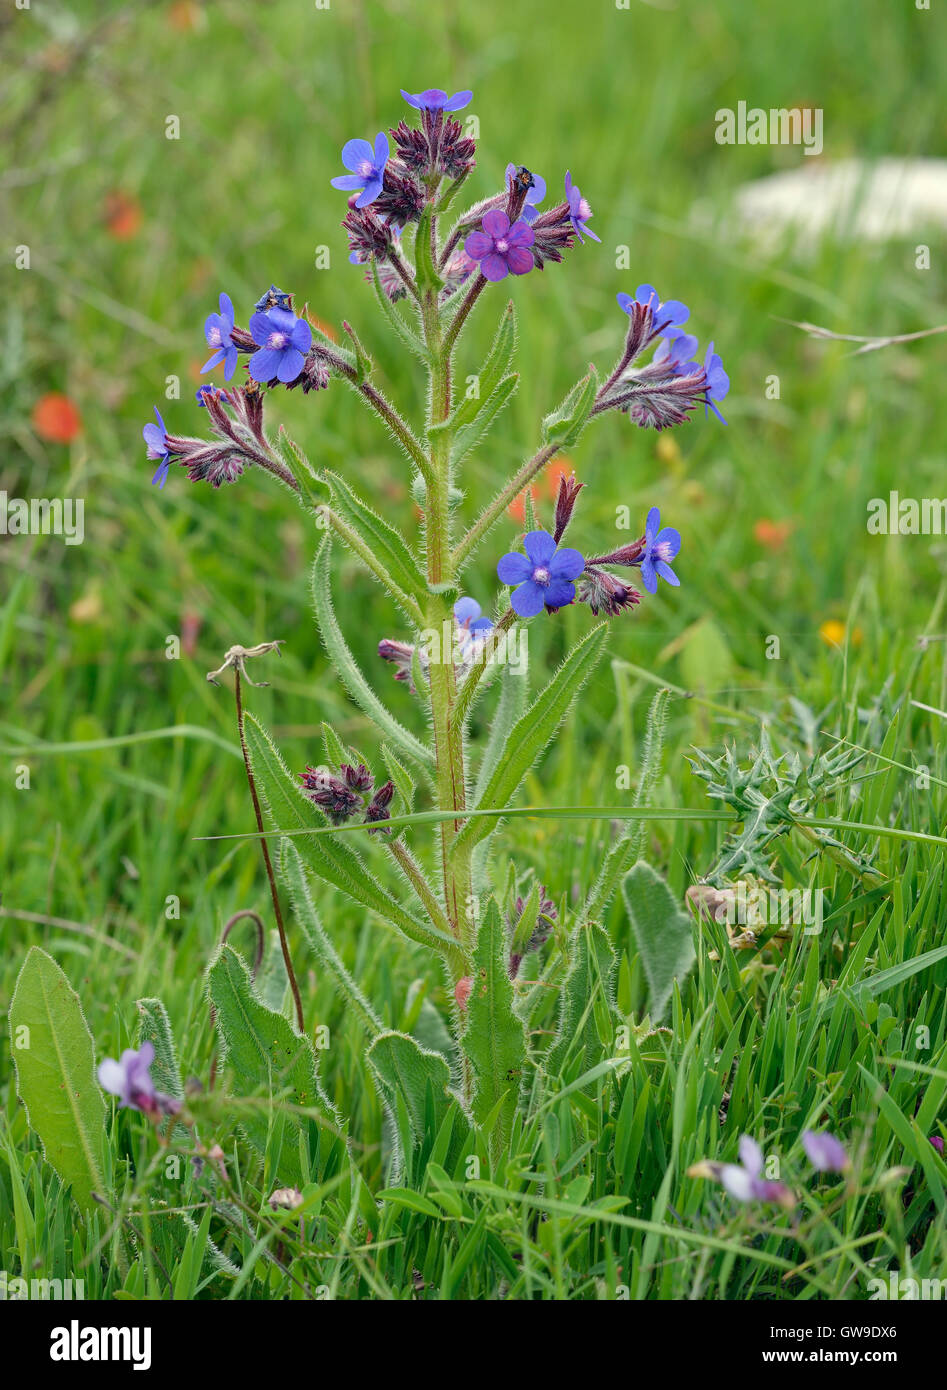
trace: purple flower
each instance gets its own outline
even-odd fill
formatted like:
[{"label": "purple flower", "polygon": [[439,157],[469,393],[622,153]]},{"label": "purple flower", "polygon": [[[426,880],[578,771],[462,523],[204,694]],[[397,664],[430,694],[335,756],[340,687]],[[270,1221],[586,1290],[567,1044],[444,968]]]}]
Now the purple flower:
[{"label": "purple flower", "polygon": [[361,139],[349,140],[342,149],[342,163],[352,172],[332,179],[331,184],[334,188],[349,191],[358,189],[362,190],[354,205],[359,208],[365,207],[374,201],[382,191],[385,170],[390,151],[387,135],[381,131],[375,138],[374,150],[368,141]]},{"label": "purple flower", "polygon": [[570,172],[568,170],[565,176],[565,191],[571,224],[580,241],[584,242],[583,232],[598,243],[602,240],[586,226],[587,222],[592,215],[592,210],[587,200],[582,197],[578,186],[573,185]]},{"label": "purple flower", "polygon": [[164,486],[170,466],[171,456],[167,441],[167,432],[162,418],[155,405],[154,412],[159,425],[149,423],[144,426],[142,432],[147,448],[147,458],[160,461],[151,481],[160,487]]},{"label": "purple flower", "polygon": [[657,332],[663,337],[671,339],[679,337],[683,331],[680,326],[689,318],[689,309],[682,302],[674,300],[662,302],[653,286],[644,283],[637,288],[634,299],[625,293],[617,294],[617,302],[624,312],[631,314],[635,302],[652,309],[652,333]]},{"label": "purple flower", "polygon": [[520,617],[532,617],[544,608],[557,609],[572,603],[575,595],[574,581],[584,570],[585,560],[577,550],[566,548],[557,549],[554,537],[544,530],[536,530],[525,535],[523,542],[526,554],[510,553],[501,558],[497,566],[497,575],[504,584],[517,585],[511,597],[512,608]]},{"label": "purple flower", "polygon": [[681,534],[674,528],[660,528],[660,513],[658,508],[652,508],[648,514],[646,525],[645,548],[640,562],[643,584],[650,594],[656,593],[658,575],[674,586],[679,586],[680,582],[668,563],[678,554],[681,544]]},{"label": "purple flower", "polygon": [[530,248],[534,240],[534,234],[527,222],[521,219],[511,226],[507,214],[498,208],[485,213],[482,220],[482,230],[471,233],[465,240],[464,249],[468,256],[480,263],[480,271],[487,280],[495,282],[504,279],[508,273],[522,275],[532,269],[534,263]]},{"label": "purple flower", "polygon": [[464,108],[472,99],[473,92],[468,90],[458,92],[450,96],[445,92],[439,89],[428,89],[418,94],[410,94],[401,88],[401,95],[409,105],[420,110],[455,112]]},{"label": "purple flower", "polygon": [[[532,185],[527,192],[525,203],[521,213],[521,219],[531,224],[538,215],[538,206],[543,200],[546,194],[546,182],[539,174],[531,173]],[[505,177],[507,185],[516,177],[518,170],[516,165],[511,163],[506,166]]]},{"label": "purple flower", "polygon": [[720,356],[714,353],[714,345],[712,341],[708,347],[704,364],[704,371],[707,384],[705,403],[723,423],[727,424],[714,403],[725,398],[729,390],[729,378],[723,367]]},{"label": "purple flower", "polygon": [[275,378],[284,383],[293,381],[301,372],[312,341],[310,325],[289,311],[281,308],[273,308],[265,312],[257,312],[251,317],[249,327],[252,338],[260,349],[251,356],[249,363],[249,375],[255,381],[263,383]]},{"label": "purple flower", "polygon": [[944,1156],[944,1149],[945,1147],[943,1138],[938,1135],[930,1137],[930,1142],[942,1157]]},{"label": "purple flower", "polygon": [[139,1050],[129,1049],[123,1051],[120,1061],[107,1056],[98,1067],[97,1075],[99,1083],[108,1093],[119,1097],[120,1105],[130,1107],[151,1115],[160,1113],[173,1114],[180,1110],[180,1102],[157,1092],[150,1074],[150,1068],[155,1056],[154,1045],[149,1041],[144,1041]]},{"label": "purple flower", "polygon": [[238,360],[238,349],[232,340],[234,325],[234,313],[232,300],[222,292],[219,297],[219,313],[210,313],[205,322],[205,336],[208,344],[213,350],[212,355],[200,370],[203,374],[223,362],[225,370],[225,379],[229,381],[233,376]]},{"label": "purple flower", "polygon": [[801,1137],[804,1150],[813,1167],[819,1172],[844,1172],[852,1165],[840,1141],[828,1131],[820,1132],[805,1130]]},{"label": "purple flower", "polygon": [[793,1200],[788,1188],[782,1183],[765,1179],[760,1176],[764,1167],[764,1156],[758,1143],[747,1134],[740,1138],[738,1149],[740,1165],[727,1164],[719,1166],[718,1179],[724,1187],[736,1200],[744,1203],[752,1201],[774,1202],[784,1205],[793,1205]]}]

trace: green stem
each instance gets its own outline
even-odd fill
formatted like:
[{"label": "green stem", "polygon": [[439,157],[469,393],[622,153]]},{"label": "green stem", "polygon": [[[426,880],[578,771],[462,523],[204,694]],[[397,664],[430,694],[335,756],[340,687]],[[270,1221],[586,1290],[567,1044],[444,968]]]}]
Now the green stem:
[{"label": "green stem", "polygon": [[379,560],[364,539],[325,503],[317,505],[316,510],[322,514],[341,538],[362,560],[383,586],[420,626],[424,620],[421,609],[414,597],[403,591],[393,580],[389,572]]},{"label": "green stem", "polygon": [[529,460],[525,463],[485,509],[455,548],[451,556],[451,564],[454,572],[458,571],[485,535],[500,518],[508,507],[532,481],[547,463],[551,461],[560,450],[558,445],[551,444],[543,447]]}]

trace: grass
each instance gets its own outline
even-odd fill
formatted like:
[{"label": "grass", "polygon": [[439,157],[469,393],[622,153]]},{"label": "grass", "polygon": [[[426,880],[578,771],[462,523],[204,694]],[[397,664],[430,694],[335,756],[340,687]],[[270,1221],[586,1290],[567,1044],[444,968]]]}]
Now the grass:
[{"label": "grass", "polygon": [[[319,1074],[329,1099],[347,1115],[357,1178],[332,1166],[312,1115],[304,1137],[319,1176],[292,1217],[270,1210],[280,1135],[263,1162],[237,1137],[242,1105],[278,1115],[287,1105],[229,1098],[223,1077],[195,1101],[202,1136],[221,1144],[227,1172],[172,1175],[141,1117],[116,1113],[108,1132],[113,1201],[136,1233],[123,1243],[110,1212],[80,1220],[28,1128],[6,1063],[0,1063],[0,1268],[84,1277],[87,1295],[237,1298],[502,1298],[864,1299],[869,1279],[893,1269],[936,1278],[945,1264],[945,1166],[933,1148],[947,1085],[946,959],[920,960],[944,938],[947,672],[943,538],[867,535],[866,502],[893,489],[921,498],[943,492],[943,339],[851,359],[843,345],[812,343],[779,320],[809,319],[846,333],[912,332],[944,321],[944,265],[916,271],[913,245],[826,242],[810,253],[740,244],[715,219],[738,183],[800,162],[797,150],[714,145],[717,107],[808,102],[825,108],[826,156],[945,154],[937,96],[943,85],[943,16],[868,2],[751,9],[741,3],[619,10],[369,5],[213,4],[182,30],[182,5],[35,4],[0,28],[11,58],[0,125],[10,162],[0,184],[7,243],[31,248],[31,270],[4,269],[0,485],[11,496],[84,497],[86,543],[8,536],[0,544],[0,845],[3,1008],[29,945],[43,945],[80,993],[100,1057],[135,1040],[138,999],[160,997],[171,1019],[183,1074],[208,1082],[215,1044],[202,979],[230,916],[250,907],[271,923],[268,890],[253,840],[212,840],[253,830],[229,693],[205,682],[231,644],[286,639],[248,700],[294,769],[318,758],[322,720],[374,755],[373,734],[324,661],[308,606],[314,540],[288,496],[251,478],[213,495],[173,476],[162,493],[149,489],[139,430],[154,402],[187,433],[204,345],[199,327],[221,288],[247,302],[276,280],[336,331],[347,317],[376,354],[381,380],[417,422],[423,404],[415,375],[374,315],[370,289],[345,259],[338,197],[329,188],[343,140],[395,121],[401,86],[472,86],[483,142],[471,193],[488,194],[511,157],[556,178],[568,166],[589,197],[602,241],[516,286],[522,384],[487,448],[470,459],[464,517],[535,442],[538,423],[590,361],[610,363],[621,341],[614,292],[645,279],[689,303],[698,334],[715,338],[732,378],[727,430],[701,420],[665,439],[605,419],[574,452],[584,490],[575,528],[589,545],[612,541],[616,509],[655,506],[682,531],[681,586],[613,626],[609,650],[555,748],[526,783],[523,806],[624,807],[621,768],[638,780],[648,703],[658,685],[673,688],[656,806],[714,810],[686,761],[691,745],[749,755],[765,722],[779,751],[814,752],[841,737],[866,750],[863,763],[812,814],[917,836],[837,831],[848,851],[872,854],[881,879],[865,884],[792,831],[772,851],[780,882],[826,891],[824,932],[738,953],[715,924],[695,929],[696,965],[659,1035],[632,1034],[629,1055],[616,1063],[598,991],[599,1059],[575,1054],[534,1095],[503,1162],[492,1166],[457,1111],[414,1145],[394,1186],[386,1165],[392,1145],[358,1023],[290,920],[309,1027],[329,1029]],[[431,962],[378,919],[327,893],[318,908],[335,947],[384,1024],[438,1045],[451,1001]],[[374,421],[338,386],[316,398],[286,397],[282,417],[316,462],[340,471],[406,527],[414,516],[405,473]],[[493,873],[539,879],[565,909],[590,886],[615,827],[607,821],[520,818],[500,831]],[[401,636],[398,614],[353,560],[335,557],[335,590],[351,647],[401,721],[422,733],[419,711],[374,655],[379,636]],[[795,1217],[736,1206],[686,1169],[703,1158],[733,1160],[741,1133],[757,1134],[802,1198]],[[712,866],[728,827],[717,820],[650,820],[645,853],[678,898]],[[618,954],[617,1008],[638,1024],[647,998],[641,958],[620,897],[603,922]],[[850,1180],[807,1177],[797,1137],[806,1124],[840,1134],[855,1162]],[[531,630],[532,688],[589,626],[583,609]],[[35,401],[54,389],[78,402],[84,428],[68,447],[42,440],[30,422]],[[546,999],[534,1022],[536,1053],[555,1026],[566,944],[560,932],[547,949]],[[510,519],[476,560],[469,591],[490,600],[493,556],[510,547],[518,528]],[[141,208],[139,230],[118,240],[103,219],[117,192]],[[482,308],[463,351],[473,371],[496,321]],[[194,1230],[155,1215],[148,1199],[193,1212]],[[789,523],[781,546],[758,539],[759,520]],[[398,882],[374,845],[371,861],[382,883]],[[234,1267],[220,1272],[206,1258],[210,1239]],[[487,696],[473,730],[482,743],[493,705]],[[819,636],[828,619],[844,625],[839,646]],[[181,402],[162,401],[169,376],[179,376]],[[709,227],[689,215],[697,199],[713,210]],[[180,117],[180,140],[165,139],[167,116]]]}]

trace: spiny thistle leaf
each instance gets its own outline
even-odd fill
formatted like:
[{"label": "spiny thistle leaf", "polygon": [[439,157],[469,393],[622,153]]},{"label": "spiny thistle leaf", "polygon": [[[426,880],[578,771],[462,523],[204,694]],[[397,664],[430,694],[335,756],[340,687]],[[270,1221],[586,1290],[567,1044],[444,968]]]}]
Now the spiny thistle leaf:
[{"label": "spiny thistle leaf", "polygon": [[39,1136],[45,1157],[65,1185],[70,1185],[76,1205],[87,1211],[94,1209],[92,1193],[104,1194],[103,1157],[106,1105],[95,1075],[95,1045],[77,995],[59,965],[44,951],[33,945],[20,971],[9,1007],[11,1050],[17,1075],[17,1092],[25,1108],[28,1125]]}]

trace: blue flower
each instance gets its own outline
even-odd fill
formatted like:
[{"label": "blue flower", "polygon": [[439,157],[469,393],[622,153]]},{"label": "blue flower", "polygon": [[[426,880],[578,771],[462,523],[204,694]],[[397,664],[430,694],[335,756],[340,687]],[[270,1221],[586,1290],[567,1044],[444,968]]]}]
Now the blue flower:
[{"label": "blue flower", "polygon": [[488,618],[481,616],[482,611],[481,606],[471,597],[462,597],[455,603],[453,611],[458,625],[470,633],[489,630],[493,627],[492,621]]},{"label": "blue flower", "polygon": [[568,205],[569,216],[572,226],[580,241],[584,242],[583,232],[598,243],[602,240],[587,227],[586,223],[592,215],[592,210],[587,200],[581,196],[578,186],[572,184],[571,173],[567,171],[565,177],[565,192]]},{"label": "blue flower", "polygon": [[201,408],[206,408],[207,400],[208,397],[213,398],[221,394],[223,394],[218,387],[211,384],[204,384],[198,388],[195,394],[197,403]]},{"label": "blue flower", "polygon": [[151,483],[163,488],[170,466],[171,456],[167,441],[166,427],[156,406],[154,412],[159,425],[149,423],[145,425],[142,432],[147,448],[147,459],[160,460],[159,465],[152,478]]},{"label": "blue flower", "polygon": [[256,312],[250,319],[249,330],[259,350],[252,355],[248,365],[249,375],[255,381],[263,383],[275,378],[284,383],[292,382],[301,372],[312,341],[310,325],[289,311],[281,308],[273,308],[265,312]]},{"label": "blue flower", "polygon": [[234,313],[232,300],[222,292],[219,298],[219,313],[210,314],[205,321],[205,336],[208,344],[214,351],[200,371],[206,372],[223,362],[225,367],[225,379],[229,381],[233,376],[238,360],[238,349],[231,337],[234,327]]},{"label": "blue flower", "polygon": [[384,132],[379,132],[375,139],[374,150],[368,140],[358,139],[347,141],[342,150],[342,163],[352,172],[332,179],[331,183],[334,188],[348,191],[358,189],[362,190],[354,206],[362,208],[373,202],[382,191],[385,169],[389,158],[390,148],[388,138]]},{"label": "blue flower", "polygon": [[[525,204],[520,214],[521,219],[531,224],[539,214],[538,206],[543,200],[546,194],[546,181],[539,175],[532,172],[533,185],[527,192]],[[518,171],[516,164],[509,163],[505,171],[505,181],[508,186],[512,177],[514,179]]]},{"label": "blue flower", "polygon": [[634,298],[621,292],[616,296],[619,306],[630,315],[635,302],[651,308],[653,330],[657,330],[661,336],[670,339],[678,338],[684,332],[680,326],[689,318],[689,308],[681,302],[674,300],[662,302],[653,286],[644,283],[637,288]]},{"label": "blue flower", "polygon": [[411,94],[401,89],[401,95],[409,105],[419,110],[455,112],[464,108],[472,99],[473,92],[468,90],[457,92],[451,96],[439,89],[428,89],[418,94]]},{"label": "blue flower", "polygon": [[657,589],[657,579],[659,575],[674,587],[681,583],[668,563],[678,554],[681,544],[681,534],[674,528],[660,528],[660,513],[658,508],[652,508],[648,514],[646,525],[645,548],[640,562],[643,584],[650,594],[654,594]]},{"label": "blue flower", "polygon": [[698,341],[695,335],[683,333],[675,338],[662,338],[653,360],[655,364],[665,363],[676,376],[689,375],[700,372],[700,366],[693,358],[698,346]]},{"label": "blue flower", "polygon": [[729,390],[729,378],[723,367],[720,356],[714,353],[714,343],[710,342],[705,356],[704,369],[707,385],[705,400],[706,407],[712,410],[717,417],[722,423],[727,424],[714,403],[725,398]]},{"label": "blue flower", "polygon": [[554,537],[542,529],[525,534],[523,545],[527,555],[512,552],[501,558],[496,569],[502,583],[516,586],[511,597],[512,608],[520,617],[532,617],[544,608],[556,609],[571,604],[575,595],[574,581],[586,567],[584,557],[576,550],[567,548],[557,549]]}]

